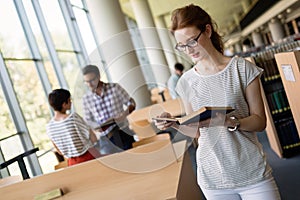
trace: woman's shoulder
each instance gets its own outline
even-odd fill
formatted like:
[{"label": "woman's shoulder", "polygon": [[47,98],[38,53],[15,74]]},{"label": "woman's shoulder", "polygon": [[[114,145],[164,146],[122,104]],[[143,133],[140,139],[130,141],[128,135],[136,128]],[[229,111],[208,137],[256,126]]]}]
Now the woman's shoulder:
[{"label": "woman's shoulder", "polygon": [[263,69],[259,67],[254,63],[256,62],[249,59],[241,57],[236,57],[237,67],[240,68],[244,69],[246,71],[252,71],[254,70],[263,71]]},{"label": "woman's shoulder", "polygon": [[195,75],[195,69],[193,66],[192,68],[183,73],[181,77],[179,78],[188,78]]}]

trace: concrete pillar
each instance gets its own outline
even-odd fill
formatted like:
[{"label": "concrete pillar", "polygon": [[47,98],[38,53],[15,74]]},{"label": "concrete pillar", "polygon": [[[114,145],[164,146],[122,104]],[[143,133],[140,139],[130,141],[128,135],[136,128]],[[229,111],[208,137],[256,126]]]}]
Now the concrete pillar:
[{"label": "concrete pillar", "polygon": [[151,99],[139,62],[126,24],[125,19],[118,0],[87,0],[87,5],[90,12],[97,35],[100,42],[100,47],[103,53],[104,58],[107,63],[107,69],[113,82],[118,82],[135,100],[137,104],[137,108],[141,108],[151,104]]},{"label": "concrete pillar", "polygon": [[172,44],[171,37],[173,37],[166,25],[165,21],[164,16],[160,16],[155,18],[155,22],[160,39],[163,49],[169,68],[171,72],[174,71],[174,66],[177,61],[175,53],[174,47]]},{"label": "concrete pillar", "polygon": [[245,0],[241,1],[241,3],[243,10],[244,13],[247,13],[250,5],[249,0]]},{"label": "concrete pillar", "polygon": [[242,48],[240,43],[238,42],[234,44],[234,51],[235,53],[239,53],[242,52]]},{"label": "concrete pillar", "polygon": [[263,39],[261,34],[259,32],[255,31],[253,31],[251,35],[252,36],[252,40],[254,44],[255,47],[259,47],[264,45]]},{"label": "concrete pillar", "polygon": [[296,20],[294,20],[296,19],[292,20],[292,26],[294,30],[295,34],[299,34],[299,30]]},{"label": "concrete pillar", "polygon": [[240,22],[240,17],[238,13],[233,13],[234,21],[235,25],[239,26]]},{"label": "concrete pillar", "polygon": [[274,42],[277,42],[284,38],[285,35],[284,30],[284,29],[281,23],[277,18],[273,18],[268,24],[268,26],[270,30],[272,38]]},{"label": "concrete pillar", "polygon": [[159,87],[165,87],[167,81],[171,74],[167,63],[159,37],[152,15],[149,5],[147,0],[130,0],[140,33],[149,59],[150,65],[149,67],[152,67],[153,74]]}]

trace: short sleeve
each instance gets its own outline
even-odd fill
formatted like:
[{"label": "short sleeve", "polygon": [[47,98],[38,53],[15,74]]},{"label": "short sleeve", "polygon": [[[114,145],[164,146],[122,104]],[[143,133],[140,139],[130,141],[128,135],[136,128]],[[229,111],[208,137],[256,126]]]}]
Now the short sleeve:
[{"label": "short sleeve", "polygon": [[259,76],[260,78],[263,72],[263,69],[259,67],[247,60],[246,59],[242,59],[245,64],[243,65],[245,65],[246,83],[246,87],[256,78]]},{"label": "short sleeve", "polygon": [[192,95],[191,96],[192,91],[192,87],[190,86],[190,82],[188,81],[191,73],[191,71],[188,71],[182,75],[179,79],[178,81],[175,89],[177,93],[181,98],[182,99],[188,101],[191,99]]},{"label": "short sleeve", "polygon": [[73,113],[75,124],[81,134],[85,136],[87,138],[89,138],[89,130],[90,128],[80,115],[76,113]]},{"label": "short sleeve", "polygon": [[116,92],[118,95],[121,102],[123,102],[124,105],[129,106],[131,102],[130,101],[130,97],[126,90],[117,83],[115,83],[115,86]]}]

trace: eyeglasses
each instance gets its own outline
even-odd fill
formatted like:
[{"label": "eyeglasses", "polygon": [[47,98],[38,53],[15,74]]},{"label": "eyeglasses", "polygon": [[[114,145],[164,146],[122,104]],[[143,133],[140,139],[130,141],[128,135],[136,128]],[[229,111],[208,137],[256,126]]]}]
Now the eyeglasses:
[{"label": "eyeglasses", "polygon": [[90,83],[94,82],[97,78],[97,77],[96,75],[93,79],[89,80],[84,80],[85,83]]},{"label": "eyeglasses", "polygon": [[198,40],[202,33],[202,30],[197,37],[189,41],[184,45],[182,44],[176,44],[175,49],[181,52],[185,51],[186,49],[186,47],[193,48],[197,46],[198,44]]}]

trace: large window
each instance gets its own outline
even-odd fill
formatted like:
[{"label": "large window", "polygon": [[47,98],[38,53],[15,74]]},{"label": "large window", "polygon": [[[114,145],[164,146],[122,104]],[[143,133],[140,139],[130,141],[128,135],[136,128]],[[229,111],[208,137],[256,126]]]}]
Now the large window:
[{"label": "large window", "polygon": [[22,58],[20,57],[27,58],[31,58],[31,53],[30,55],[29,47],[23,32],[22,27],[15,8],[13,1],[6,0],[2,0],[0,3],[0,26],[2,27],[0,33],[0,46],[3,57],[10,58]]},{"label": "large window", "polygon": [[89,16],[87,12],[87,8],[82,3],[80,0],[71,0],[74,15],[80,32],[84,37],[82,37],[88,55],[89,63],[94,64],[98,66],[100,70],[101,76],[102,81],[106,82],[110,80],[106,73],[105,66],[106,68],[105,63],[101,58],[101,54],[100,49],[96,47],[99,45],[95,37],[94,38],[95,33],[90,25],[89,18]]},{"label": "large window", "polygon": [[50,148],[49,140],[45,132],[46,123],[50,120],[50,112],[46,97],[44,93],[42,92],[43,90],[42,86],[35,68],[34,62],[30,61],[7,61],[6,65],[10,74],[11,79],[14,84],[14,88],[25,118],[28,129],[34,144],[41,149],[46,149]]},{"label": "large window", "polygon": [[0,117],[0,124],[1,130],[0,139],[10,136],[16,133],[17,132],[13,123],[8,106],[6,103],[6,101],[3,93],[2,90],[1,83],[0,86],[0,108],[1,112]]},{"label": "large window", "polygon": [[51,84],[52,89],[53,88],[58,88],[60,87],[58,79],[56,75],[55,76],[55,71],[48,51],[47,46],[43,37],[43,34],[40,27],[34,10],[31,1],[23,1],[27,16],[28,16],[29,23],[35,37],[36,43],[37,41],[39,51],[42,57],[44,66]]},{"label": "large window", "polygon": [[[81,23],[82,28],[76,37],[70,33],[72,24],[66,22],[70,13],[63,15],[60,6],[61,0],[55,0],[51,1],[41,0],[37,1],[19,0],[14,1],[8,0],[1,0],[0,5],[0,26],[3,27],[0,32],[0,51],[2,54],[4,66],[7,70],[8,78],[6,82],[1,82],[0,101],[0,124],[1,128],[0,133],[0,161],[7,160],[22,153],[28,148],[39,147],[37,155],[43,174],[54,170],[54,165],[58,163],[53,152],[53,146],[46,133],[46,125],[53,115],[47,100],[47,95],[50,90],[62,87],[66,87],[71,91],[72,95],[79,99],[84,91],[84,86],[80,72],[80,58],[84,57],[80,54],[88,50],[81,48],[86,48],[90,51],[97,49],[97,44],[91,29],[87,16],[86,10],[78,9],[84,5],[79,1],[72,1],[73,7],[76,11],[76,17],[84,18],[76,21]],[[12,85],[14,96],[21,111],[20,119],[13,120],[11,114],[13,106],[9,107],[11,96],[5,97],[3,91],[3,87],[7,84]],[[14,175],[21,174],[18,165],[16,163],[8,167],[8,174]],[[83,38],[84,44],[75,50],[74,44],[80,43],[79,38]],[[30,176],[34,175],[31,167],[27,167]],[[25,135],[28,136],[27,144],[22,138]],[[18,123],[22,121],[26,121],[22,127]],[[100,60],[100,53],[96,51],[98,60]],[[70,5],[70,0],[65,0],[66,4]],[[1,171],[1,175],[8,175]],[[29,162],[25,159],[28,166]],[[83,37],[79,34],[85,34]]]},{"label": "large window", "polygon": [[[13,1],[6,0],[0,2],[0,26],[5,28],[1,29],[0,36],[0,49],[6,66],[12,80],[14,92],[17,94],[23,114],[29,119],[27,122],[33,137],[39,128],[31,126],[34,124],[33,119],[34,115],[40,114],[40,110],[36,109],[34,104],[41,106],[41,102],[45,99],[43,94],[41,101],[33,102],[38,97],[34,95],[37,90],[40,95],[42,90],[38,87],[39,80],[32,62],[33,58],[26,38]],[[24,148],[19,134],[30,134],[26,131],[20,132],[16,135],[0,142],[3,158],[7,160],[18,155],[19,154],[24,152]],[[12,125],[13,122],[10,115],[11,110],[7,110],[8,103],[2,91],[2,89],[6,85],[2,85],[1,90],[1,101],[5,101],[1,105],[4,109],[1,108],[1,118],[4,119],[0,123],[5,123],[1,126],[7,128],[1,129],[1,135],[2,140],[5,136],[16,134],[17,133],[16,124]],[[16,162],[9,167],[9,173],[14,175],[21,173]],[[31,173],[30,167],[29,172]]]},{"label": "large window", "polygon": [[[2,154],[4,158],[4,160],[8,160],[23,152],[24,150],[20,141],[20,139],[18,135],[12,120],[9,109],[4,96],[1,85],[0,86],[0,111],[1,109],[0,122],[1,131],[0,138],[0,145]],[[20,175],[21,173],[18,167],[18,163],[15,163],[9,166],[9,168],[10,174],[15,175]]]}]

